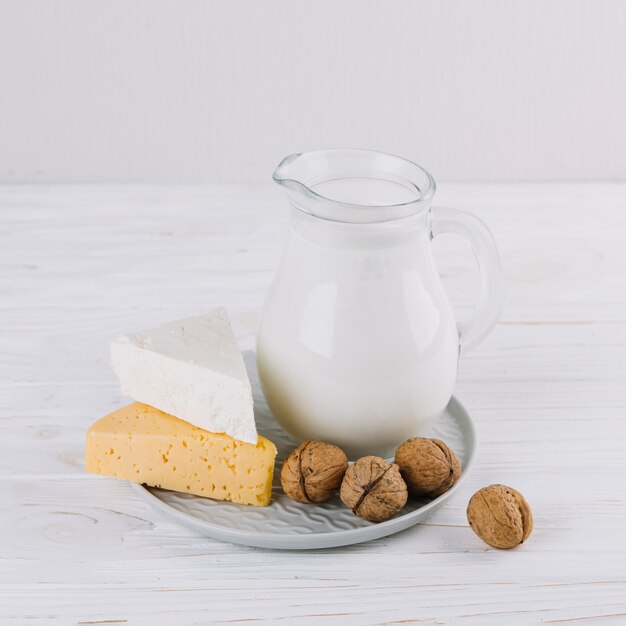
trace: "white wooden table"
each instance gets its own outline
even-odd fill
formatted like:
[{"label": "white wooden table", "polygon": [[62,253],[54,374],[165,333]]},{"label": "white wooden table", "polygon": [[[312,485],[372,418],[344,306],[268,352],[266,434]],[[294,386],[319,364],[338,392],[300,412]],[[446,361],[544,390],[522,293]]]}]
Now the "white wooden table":
[{"label": "white wooden table", "polygon": [[[491,226],[502,253],[509,290],[501,322],[486,342],[462,360],[456,394],[476,419],[481,446],[475,468],[458,494],[425,524],[384,540],[347,548],[307,553],[273,552],[218,543],[167,520],[146,505],[125,482],[85,474],[82,465],[84,431],[94,419],[124,403],[108,361],[108,341],[117,334],[225,305],[229,308],[243,349],[252,347],[260,304],[281,255],[289,214],[279,189],[241,186],[190,187],[18,186],[0,188],[0,624],[356,624],[626,624],[626,184],[574,185],[442,185],[435,204],[451,204],[477,213]],[[477,488],[495,482],[506,483],[523,491],[535,511],[535,530],[528,543],[513,551],[492,551],[471,533],[464,518],[467,500]],[[451,237],[436,247],[441,270],[460,317],[470,310],[476,279],[469,252]]]}]

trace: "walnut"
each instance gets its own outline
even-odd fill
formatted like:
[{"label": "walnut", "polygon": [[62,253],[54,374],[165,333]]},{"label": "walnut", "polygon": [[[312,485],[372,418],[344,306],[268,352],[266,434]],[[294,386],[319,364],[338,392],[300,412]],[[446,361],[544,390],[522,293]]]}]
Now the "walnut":
[{"label": "walnut", "polygon": [[329,499],[337,490],[340,486],[348,465],[347,455],[340,448],[334,445],[314,440],[306,440],[283,461],[281,471],[281,483],[284,491],[291,498],[302,503],[320,503]]},{"label": "walnut", "polygon": [[345,505],[351,508],[354,514],[368,521],[379,522],[389,519],[401,510],[407,502],[408,492],[406,484],[402,478],[397,465],[388,463],[384,459],[373,456],[367,456],[359,459],[349,467],[345,474],[340,491],[340,498]]},{"label": "walnut", "polygon": [[448,490],[457,482],[461,475],[461,465],[459,459],[445,443],[437,439],[419,438],[412,438],[403,443],[396,451],[395,462],[399,467],[402,475],[412,493],[417,495],[434,497],[442,494]]},{"label": "walnut", "polygon": [[533,524],[532,512],[527,502],[519,492],[509,487],[497,483],[481,489],[472,496],[467,507],[467,516],[470,526],[479,537],[492,547],[503,549],[512,548],[524,542],[532,532]]}]

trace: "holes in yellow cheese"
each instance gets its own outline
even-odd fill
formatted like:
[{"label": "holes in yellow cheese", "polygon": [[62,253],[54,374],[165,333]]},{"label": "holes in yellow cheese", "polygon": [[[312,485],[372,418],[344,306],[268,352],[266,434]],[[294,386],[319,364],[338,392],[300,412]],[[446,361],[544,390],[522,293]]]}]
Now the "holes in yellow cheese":
[{"label": "holes in yellow cheese", "polygon": [[[175,433],[168,422],[174,419],[148,406],[130,410],[126,407],[127,414],[123,419],[116,415],[106,423],[100,424],[100,430],[88,437],[88,447],[92,448],[90,467],[92,471],[170,489],[249,504],[268,504],[271,483],[270,468],[275,448],[260,438],[257,446],[236,441],[224,435],[215,435],[196,430],[190,431],[182,428]],[[263,455],[264,450],[272,453]]]}]

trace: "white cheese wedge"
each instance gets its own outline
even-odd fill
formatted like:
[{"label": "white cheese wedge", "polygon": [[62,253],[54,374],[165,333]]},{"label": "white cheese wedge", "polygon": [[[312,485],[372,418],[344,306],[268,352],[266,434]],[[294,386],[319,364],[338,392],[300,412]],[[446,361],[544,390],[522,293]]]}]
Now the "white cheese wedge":
[{"label": "white cheese wedge", "polygon": [[114,341],[111,346],[112,365],[120,381],[123,393],[142,403],[147,404],[205,430],[217,433],[225,433],[238,440],[256,444],[257,438],[250,381],[225,309],[220,308],[201,316],[191,317],[152,329],[130,333]]}]

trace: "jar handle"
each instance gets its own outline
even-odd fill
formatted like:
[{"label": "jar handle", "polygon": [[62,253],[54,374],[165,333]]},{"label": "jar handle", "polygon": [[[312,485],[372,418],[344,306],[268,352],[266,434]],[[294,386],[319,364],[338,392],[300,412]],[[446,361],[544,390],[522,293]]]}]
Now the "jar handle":
[{"label": "jar handle", "polygon": [[476,259],[481,279],[481,295],[470,318],[464,323],[458,324],[461,353],[471,350],[487,336],[495,325],[501,313],[504,291],[504,280],[501,262],[494,238],[485,223],[474,215],[452,208],[432,207],[431,212],[431,238],[446,233],[460,235],[469,245]]}]

